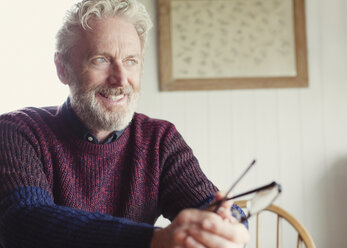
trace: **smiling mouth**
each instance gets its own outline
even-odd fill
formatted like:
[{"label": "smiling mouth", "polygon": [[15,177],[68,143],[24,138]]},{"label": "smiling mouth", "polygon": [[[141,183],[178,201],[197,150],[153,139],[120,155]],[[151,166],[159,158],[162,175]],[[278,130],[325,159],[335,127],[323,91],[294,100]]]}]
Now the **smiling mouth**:
[{"label": "smiling mouth", "polygon": [[101,96],[107,99],[114,101],[118,101],[122,99],[124,96],[125,98],[125,94],[113,95],[107,95],[100,93],[99,93]]}]

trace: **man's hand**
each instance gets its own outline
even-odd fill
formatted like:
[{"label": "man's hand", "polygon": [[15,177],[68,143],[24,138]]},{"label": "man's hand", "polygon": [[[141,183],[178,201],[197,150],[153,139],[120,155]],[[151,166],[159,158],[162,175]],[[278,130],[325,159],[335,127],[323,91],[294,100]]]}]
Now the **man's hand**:
[{"label": "man's hand", "polygon": [[[224,220],[228,220],[231,222],[236,220],[232,217],[231,209],[233,205],[233,201],[231,201],[230,200],[222,203],[217,212],[217,214],[221,216]],[[224,193],[222,192],[217,192],[215,196],[215,200],[216,202],[221,201],[224,197]],[[214,211],[216,207],[216,205],[212,205],[214,206],[207,207],[207,210],[212,211]]]},{"label": "man's hand", "polygon": [[[234,218],[232,217],[230,209],[233,204],[229,202],[224,202],[217,214],[206,210],[190,209],[182,210],[172,223],[167,227],[163,229],[157,229],[154,233],[151,244],[151,248],[220,248],[243,248],[249,239],[249,234],[246,228]],[[216,200],[220,200],[222,198],[222,194],[218,193],[216,196]]]}]

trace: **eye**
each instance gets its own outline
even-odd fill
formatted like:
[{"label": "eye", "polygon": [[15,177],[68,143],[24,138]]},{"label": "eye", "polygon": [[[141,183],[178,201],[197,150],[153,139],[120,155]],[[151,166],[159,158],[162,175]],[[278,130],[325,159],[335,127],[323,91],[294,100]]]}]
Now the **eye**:
[{"label": "eye", "polygon": [[127,59],[125,62],[126,65],[129,66],[133,66],[138,64],[138,60],[133,58],[129,58],[131,59]]},{"label": "eye", "polygon": [[107,58],[103,57],[97,57],[93,59],[92,58],[92,63],[96,65],[100,65],[102,64],[109,63],[109,60]]}]

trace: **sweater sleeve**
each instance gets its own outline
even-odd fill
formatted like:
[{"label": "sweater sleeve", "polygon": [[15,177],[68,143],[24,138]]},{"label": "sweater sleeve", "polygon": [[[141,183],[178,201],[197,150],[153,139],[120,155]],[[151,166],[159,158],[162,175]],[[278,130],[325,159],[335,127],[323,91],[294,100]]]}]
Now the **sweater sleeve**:
[{"label": "sweater sleeve", "polygon": [[109,215],[97,213],[92,213],[56,205],[48,192],[41,188],[31,187],[25,187],[0,197],[0,243],[7,248],[24,247],[29,248],[52,247],[80,248],[91,247],[127,247],[131,248],[136,247],[149,247],[153,232],[153,226],[142,223],[136,223],[123,218],[117,218]]},{"label": "sweater sleeve", "polygon": [[183,209],[188,208],[199,208],[214,199],[214,195],[218,190],[207,178],[200,168],[199,164],[190,147],[186,143],[173,125],[171,125],[163,136],[160,149],[160,166],[161,170],[160,187],[160,203],[163,215],[165,217],[171,220]]},{"label": "sweater sleeve", "polygon": [[[199,208],[203,209],[209,205],[214,199],[215,194],[218,190],[216,186],[207,178],[201,169],[198,162],[191,149],[186,143],[183,138],[178,132],[174,126],[172,126],[165,136],[161,150],[161,166],[162,170],[161,177],[161,185],[160,196],[163,216],[172,220],[177,215],[179,211],[185,208]],[[232,209],[237,210],[243,217],[245,215],[241,208],[237,205],[233,205]],[[248,228],[248,222],[246,221],[242,223]]]},{"label": "sweater sleeve", "polygon": [[38,152],[37,143],[29,131],[25,132],[21,123],[16,123],[0,118],[0,246],[8,248],[27,247],[25,248],[56,247],[76,248],[81,247],[149,247],[153,232],[153,226],[146,224],[133,222],[123,218],[117,218],[106,214],[92,213],[56,205],[52,197],[52,192],[44,173]]}]

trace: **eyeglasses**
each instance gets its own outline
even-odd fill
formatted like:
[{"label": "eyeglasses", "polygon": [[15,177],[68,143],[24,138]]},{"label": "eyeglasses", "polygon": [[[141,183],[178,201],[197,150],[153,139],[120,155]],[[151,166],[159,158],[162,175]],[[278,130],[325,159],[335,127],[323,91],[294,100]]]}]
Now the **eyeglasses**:
[{"label": "eyeglasses", "polygon": [[232,197],[225,199],[228,200],[237,199],[237,198],[248,195],[253,194],[254,194],[253,197],[247,200],[246,207],[247,208],[243,209],[245,213],[245,216],[241,216],[240,212],[234,209],[232,210],[233,216],[241,222],[243,222],[252,216],[256,215],[257,214],[268,207],[269,206],[275,201],[280,194],[282,190],[281,185],[275,182],[272,182],[272,183],[246,192],[241,194],[236,195]]},{"label": "eyeglasses", "polygon": [[228,197],[228,196],[238,183],[251,168],[252,168],[256,161],[254,159],[252,162],[235,182],[227,192],[222,200],[212,203],[209,207],[216,205],[214,212],[217,212],[218,210],[225,201],[232,200],[245,196],[254,194],[247,202],[246,207],[244,210],[246,216],[242,216],[237,210],[233,211],[233,215],[241,222],[242,222],[255,215],[265,209],[269,206],[275,201],[282,191],[280,183],[273,182],[267,185],[256,188],[240,194],[234,195],[236,196]]}]

